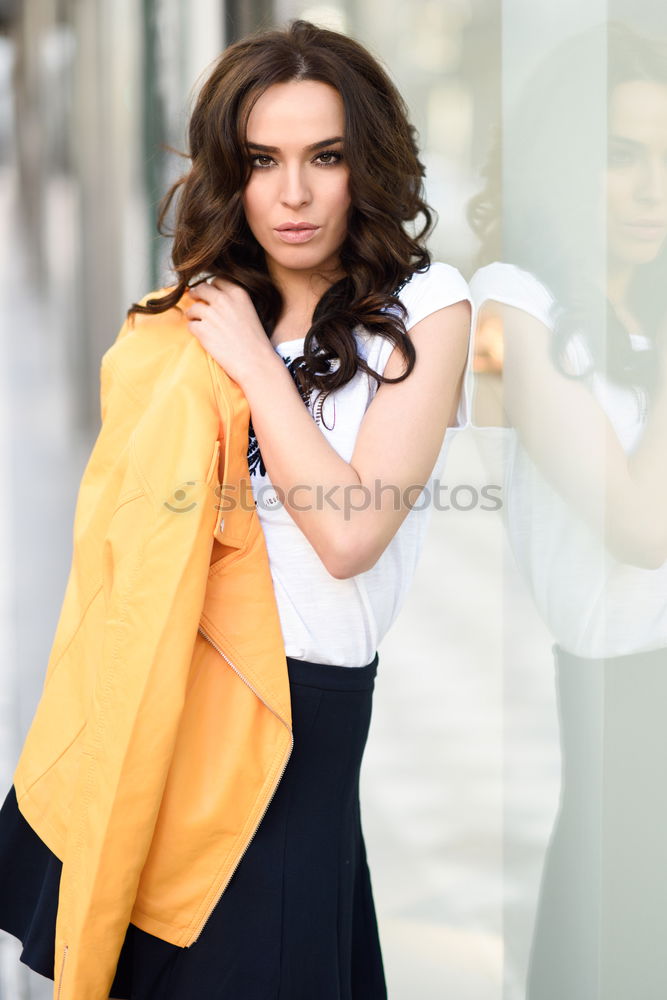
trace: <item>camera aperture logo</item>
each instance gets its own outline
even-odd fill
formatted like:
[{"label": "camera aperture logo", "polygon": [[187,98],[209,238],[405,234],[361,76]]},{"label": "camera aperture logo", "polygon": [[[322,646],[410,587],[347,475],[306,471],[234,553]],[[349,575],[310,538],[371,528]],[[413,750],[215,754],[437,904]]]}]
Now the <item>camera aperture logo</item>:
[{"label": "camera aperture logo", "polygon": [[172,512],[177,513],[188,513],[195,509],[198,505],[198,501],[194,499],[188,500],[188,495],[192,493],[188,488],[197,486],[197,481],[186,481],[176,488],[171,495],[174,504],[167,500],[163,501],[163,506]]}]

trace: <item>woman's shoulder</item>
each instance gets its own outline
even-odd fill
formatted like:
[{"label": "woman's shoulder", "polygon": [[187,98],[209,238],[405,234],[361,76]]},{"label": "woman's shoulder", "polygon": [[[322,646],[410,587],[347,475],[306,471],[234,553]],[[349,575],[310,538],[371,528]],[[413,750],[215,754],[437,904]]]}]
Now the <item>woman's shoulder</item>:
[{"label": "woman's shoulder", "polygon": [[442,261],[432,261],[427,269],[420,271],[415,271],[396,293],[407,310],[406,330],[431,313],[461,300],[466,300],[472,303],[472,297],[468,284],[462,274],[455,266]]},{"label": "woman's shoulder", "polygon": [[[543,281],[534,273],[507,262],[497,261],[478,269],[471,278],[470,283],[475,309],[479,310],[486,301],[491,300],[517,308],[536,319],[551,332],[555,331],[558,312],[557,300]],[[593,359],[585,338],[579,329],[570,334],[565,350],[565,359],[572,372],[585,375],[592,371]]]},{"label": "woman's shoulder", "polygon": [[[470,298],[470,292],[467,282],[459,270],[454,265],[441,261],[435,260],[424,270],[413,272],[409,279],[403,283],[398,292],[398,297],[403,301],[415,296],[439,291],[442,297],[451,297],[459,295],[463,298]],[[453,297],[451,301],[457,301]]]},{"label": "woman's shoulder", "polygon": [[508,262],[496,261],[479,268],[471,277],[469,285],[476,308],[480,308],[485,301],[492,300],[521,309],[531,314],[548,326],[553,326],[552,314],[555,303],[554,297],[545,284],[532,272]]}]

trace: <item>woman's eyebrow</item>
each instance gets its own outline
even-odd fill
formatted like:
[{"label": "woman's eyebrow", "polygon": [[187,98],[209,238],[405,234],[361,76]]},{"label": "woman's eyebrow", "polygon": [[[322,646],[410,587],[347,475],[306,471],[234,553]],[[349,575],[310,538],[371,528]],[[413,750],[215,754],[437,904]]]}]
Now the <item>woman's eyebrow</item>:
[{"label": "woman's eyebrow", "polygon": [[610,142],[620,143],[631,146],[636,147],[642,147],[644,144],[628,137],[617,134],[611,134],[607,135]]},{"label": "woman's eyebrow", "polygon": [[[342,140],[343,136],[336,136],[316,142],[304,148],[308,153]],[[280,148],[275,146],[271,146],[248,141],[248,146],[251,148],[261,150],[267,152],[280,152]]]}]

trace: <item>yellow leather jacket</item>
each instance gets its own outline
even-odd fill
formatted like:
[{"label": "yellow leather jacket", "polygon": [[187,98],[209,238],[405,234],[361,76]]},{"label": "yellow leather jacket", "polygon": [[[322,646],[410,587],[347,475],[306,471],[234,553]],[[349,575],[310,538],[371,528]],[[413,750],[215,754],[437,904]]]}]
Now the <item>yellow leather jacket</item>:
[{"label": "yellow leather jacket", "polygon": [[293,744],[289,685],[284,645],[264,538],[250,489],[247,459],[249,408],[241,389],[202,348],[178,307],[156,316],[137,314],[103,356],[100,371],[101,429],[82,476],[74,518],[72,564],[39,702],[13,777],[19,808],[33,829],[63,863],[56,928],[54,1000],[107,1000],[128,922],[175,945],[188,947],[196,941],[253,837],[287,765]]}]

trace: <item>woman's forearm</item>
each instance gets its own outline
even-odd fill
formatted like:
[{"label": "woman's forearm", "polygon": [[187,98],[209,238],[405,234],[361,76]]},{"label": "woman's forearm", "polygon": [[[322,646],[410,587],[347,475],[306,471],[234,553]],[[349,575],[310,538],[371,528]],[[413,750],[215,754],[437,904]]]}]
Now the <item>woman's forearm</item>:
[{"label": "woman's forearm", "polygon": [[327,568],[335,569],[340,563],[350,535],[350,517],[356,515],[346,508],[345,499],[361,481],[352,466],[338,455],[316,425],[282,359],[273,352],[254,366],[251,375],[244,379],[243,389],[250,407],[252,424],[268,475],[282,503],[313,546]]},{"label": "woman's forearm", "polygon": [[646,426],[638,446],[628,459],[628,472],[644,501],[645,514],[643,518],[646,537],[647,563],[658,568],[667,558],[667,387],[663,376],[650,407]]}]

